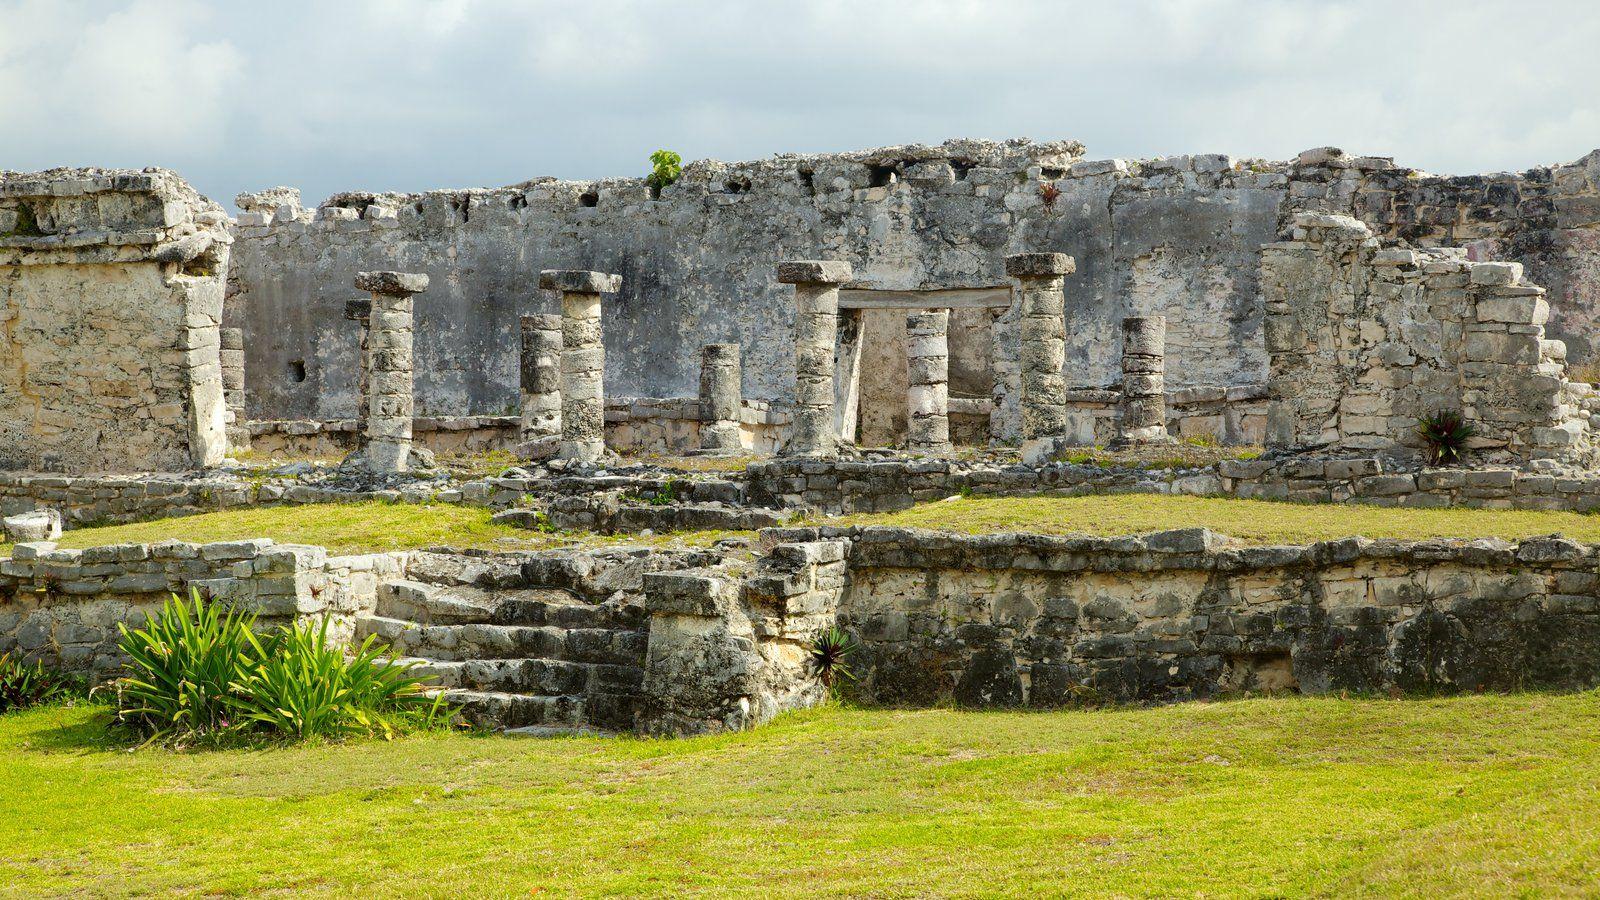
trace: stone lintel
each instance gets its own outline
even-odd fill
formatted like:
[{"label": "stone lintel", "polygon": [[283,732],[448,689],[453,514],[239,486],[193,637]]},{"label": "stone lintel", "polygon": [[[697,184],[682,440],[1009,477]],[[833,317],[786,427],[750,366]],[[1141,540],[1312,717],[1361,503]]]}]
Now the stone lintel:
[{"label": "stone lintel", "polygon": [[789,284],[817,283],[828,284],[842,284],[850,281],[853,276],[853,269],[849,261],[831,260],[799,260],[779,262],[776,268],[777,282]]},{"label": "stone lintel", "polygon": [[1068,254],[1056,252],[1030,252],[1008,255],[1005,260],[1005,271],[1008,276],[1017,277],[1046,277],[1067,275],[1075,271],[1075,260]]},{"label": "stone lintel", "polygon": [[589,293],[593,294],[614,293],[621,289],[621,276],[588,270],[542,270],[540,274],[540,287],[544,289],[555,290],[565,293]]},{"label": "stone lintel", "polygon": [[358,272],[355,279],[355,287],[359,290],[385,295],[406,296],[420,293],[428,289],[430,280],[428,275],[420,273],[409,273],[390,271],[378,271],[374,272]]}]

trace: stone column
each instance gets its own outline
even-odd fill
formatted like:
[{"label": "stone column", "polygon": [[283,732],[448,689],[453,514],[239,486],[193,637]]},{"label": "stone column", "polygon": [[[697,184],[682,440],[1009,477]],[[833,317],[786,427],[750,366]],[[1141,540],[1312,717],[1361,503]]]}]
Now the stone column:
[{"label": "stone column", "polygon": [[1065,361],[1064,276],[1074,271],[1074,260],[1064,253],[1017,253],[1006,258],[1006,273],[1018,280],[1020,401],[1024,462],[1039,463],[1049,456],[1056,439],[1065,432],[1065,382],[1063,371]]},{"label": "stone column", "polygon": [[354,449],[359,450],[366,446],[370,379],[369,328],[372,305],[370,296],[345,301],[344,319],[358,323],[358,366],[356,388],[356,407]]},{"label": "stone column", "polygon": [[557,437],[561,434],[561,396],[562,316],[550,314],[522,316],[520,320],[521,332],[520,381],[521,393],[521,441]]},{"label": "stone column", "polygon": [[374,473],[398,473],[408,471],[410,464],[414,410],[413,379],[413,296],[427,289],[430,279],[426,274],[391,272],[361,272],[356,276],[355,287],[371,292],[371,311],[367,344],[369,382],[367,410],[365,460],[366,467]]},{"label": "stone column", "polygon": [[595,463],[602,457],[605,449],[603,376],[604,372],[601,294],[620,290],[621,276],[584,270],[543,270],[540,279],[541,288],[560,291],[562,306],[561,400],[562,437],[558,455],[563,458]]},{"label": "stone column", "polygon": [[1157,443],[1168,440],[1164,399],[1164,348],[1165,316],[1135,316],[1123,318],[1123,354],[1122,359],[1123,389],[1121,417],[1117,441],[1124,444]]},{"label": "stone column", "polygon": [[741,448],[739,417],[742,403],[742,377],[740,345],[735,343],[707,344],[703,349],[700,388],[700,444],[702,449],[724,452],[738,452]]},{"label": "stone column", "polygon": [[908,389],[908,427],[907,450],[918,453],[948,453],[951,449],[948,415],[948,338],[949,309],[913,311],[906,316]]},{"label": "stone column", "polygon": [[777,281],[794,285],[796,301],[795,341],[796,355],[795,411],[784,454],[792,456],[829,456],[835,452],[837,431],[834,414],[835,392],[835,349],[838,327],[838,287],[853,275],[850,263],[841,261],[789,261],[777,265]]},{"label": "stone column", "polygon": [[251,443],[244,404],[244,365],[243,332],[240,328],[219,328],[222,388],[224,393],[225,411],[224,419],[228,445],[231,449],[248,450]]}]

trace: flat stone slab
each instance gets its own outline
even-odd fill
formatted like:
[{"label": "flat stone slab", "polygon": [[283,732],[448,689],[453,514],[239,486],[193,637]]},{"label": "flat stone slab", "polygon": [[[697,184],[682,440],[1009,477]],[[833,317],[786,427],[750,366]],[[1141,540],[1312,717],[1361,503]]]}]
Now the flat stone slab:
[{"label": "flat stone slab", "polygon": [[1070,274],[1075,271],[1075,259],[1068,254],[1055,252],[1030,252],[1008,255],[1005,260],[1006,274],[1013,277],[1028,276],[1053,276]]},{"label": "flat stone slab", "polygon": [[615,293],[621,289],[621,275],[585,270],[542,270],[540,274],[540,288],[571,293]]},{"label": "flat stone slab", "polygon": [[408,273],[388,271],[358,272],[355,279],[355,287],[360,290],[389,295],[407,295],[420,293],[428,289],[430,282],[429,276],[422,273]]},{"label": "flat stone slab", "polygon": [[14,543],[48,541],[54,541],[61,536],[63,528],[63,518],[60,512],[54,509],[41,509],[6,517],[3,521],[4,532],[8,541]]},{"label": "flat stone slab", "polygon": [[790,284],[807,283],[835,283],[840,284],[850,281],[853,276],[853,268],[848,261],[822,260],[780,261],[776,268],[778,282]]}]

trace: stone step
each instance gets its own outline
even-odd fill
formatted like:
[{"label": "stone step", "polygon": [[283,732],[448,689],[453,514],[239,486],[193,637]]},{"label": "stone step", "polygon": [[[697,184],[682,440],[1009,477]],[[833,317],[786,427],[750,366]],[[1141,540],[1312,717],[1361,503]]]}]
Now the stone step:
[{"label": "stone step", "polygon": [[534,695],[504,692],[447,689],[443,691],[447,702],[456,705],[456,718],[479,728],[513,729],[537,726],[579,728],[586,726],[584,699],[568,695]]},{"label": "stone step", "polygon": [[549,659],[479,659],[438,661],[412,657],[398,659],[397,662],[414,664],[410,674],[430,679],[428,685],[434,687],[535,694],[576,694],[597,693],[627,695],[637,693],[642,687],[644,672],[640,666],[581,663]]},{"label": "stone step", "polygon": [[456,586],[444,586],[409,580],[396,580],[380,583],[377,590],[376,613],[383,617],[410,621],[422,624],[453,624],[489,621],[498,603],[492,592],[476,588]]},{"label": "stone step", "polygon": [[487,623],[502,625],[547,625],[565,628],[596,628],[642,630],[647,626],[648,614],[642,605],[618,603],[591,604],[580,600],[567,591],[553,588],[539,588],[495,590],[459,585],[441,585],[410,580],[394,580],[379,584],[375,613],[381,617],[405,620],[421,624],[454,624]]},{"label": "stone step", "polygon": [[597,628],[571,628],[473,623],[445,625],[428,625],[382,616],[357,616],[355,623],[356,640],[361,641],[370,635],[392,648],[397,655],[440,661],[487,659],[544,659],[629,666],[641,666],[648,636],[644,632]]},{"label": "stone step", "polygon": [[648,612],[642,604],[627,604],[613,603],[595,604],[583,603],[565,592],[553,590],[500,591],[500,603],[489,621],[503,625],[545,625],[567,628],[602,629],[642,631],[648,627]]}]

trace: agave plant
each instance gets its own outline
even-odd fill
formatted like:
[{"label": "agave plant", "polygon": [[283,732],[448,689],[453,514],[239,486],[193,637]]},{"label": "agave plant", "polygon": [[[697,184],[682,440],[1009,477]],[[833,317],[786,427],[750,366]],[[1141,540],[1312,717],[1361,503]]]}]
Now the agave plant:
[{"label": "agave plant", "polygon": [[249,731],[297,739],[379,733],[387,737],[396,733],[397,715],[418,714],[425,725],[434,723],[444,708],[442,698],[428,696],[412,665],[385,659],[370,637],[348,659],[343,649],[328,642],[328,620],[279,628],[264,636],[256,633],[254,616],[222,611],[220,606],[195,597],[190,605],[174,595],[140,630],[123,628],[121,644],[129,674],[119,681],[119,718],[154,740],[181,742]]},{"label": "agave plant", "polygon": [[423,692],[424,679],[410,675],[415,663],[402,664],[384,658],[370,636],[348,660],[341,648],[328,643],[328,618],[316,626],[304,622],[280,631],[270,643],[258,643],[257,663],[246,670],[235,684],[233,703],[240,720],[298,740],[316,736],[334,737],[379,732],[388,738],[395,732],[388,714],[413,709],[424,710],[431,720],[442,707],[442,699],[429,697]]},{"label": "agave plant", "polygon": [[44,703],[65,696],[77,687],[76,681],[62,672],[48,668],[39,662],[27,663],[6,653],[0,655],[0,713]]},{"label": "agave plant", "polygon": [[839,681],[852,679],[853,675],[849,667],[848,658],[858,649],[858,645],[851,636],[837,627],[831,627],[816,638],[809,648],[812,664],[824,686],[831,690]]},{"label": "agave plant", "polygon": [[1417,432],[1428,453],[1430,462],[1435,465],[1453,464],[1460,461],[1466,448],[1466,442],[1476,435],[1475,427],[1465,422],[1459,411],[1441,410],[1427,415],[1420,419]]},{"label": "agave plant", "polygon": [[118,681],[118,718],[153,739],[175,736],[204,736],[238,727],[231,718],[233,686],[243,670],[253,663],[262,649],[253,632],[255,617],[231,610],[223,615],[220,605],[205,602],[195,592],[190,605],[175,594],[138,630],[121,625],[120,651],[129,659],[125,666],[129,674]]}]

